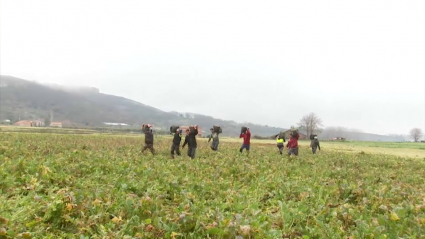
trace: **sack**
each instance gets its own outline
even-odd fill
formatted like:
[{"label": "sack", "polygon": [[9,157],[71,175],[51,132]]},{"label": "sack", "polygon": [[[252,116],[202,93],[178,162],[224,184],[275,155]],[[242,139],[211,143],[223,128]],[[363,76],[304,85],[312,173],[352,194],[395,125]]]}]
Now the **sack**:
[{"label": "sack", "polygon": [[179,128],[181,126],[173,125],[170,127],[170,133],[172,133],[172,134],[176,132]]},{"label": "sack", "polygon": [[310,140],[313,140],[315,136],[316,137],[318,135],[311,134],[310,136]]},{"label": "sack", "polygon": [[247,129],[247,127],[243,126],[241,129],[241,134],[246,133]]},{"label": "sack", "polygon": [[150,131],[151,131],[151,125],[149,124],[143,124],[142,127],[142,131],[146,133]]},{"label": "sack", "polygon": [[213,131],[216,133],[222,133],[222,130],[220,126],[214,125],[213,127]]},{"label": "sack", "polygon": [[189,127],[189,131],[192,135],[193,134],[197,135],[198,133],[198,129],[197,125],[193,126],[191,126]]},{"label": "sack", "polygon": [[279,137],[283,139],[285,139],[285,135],[284,131],[282,131],[279,133]]},{"label": "sack", "polygon": [[297,138],[299,134],[298,133],[295,129],[291,134],[293,138],[294,137]]}]

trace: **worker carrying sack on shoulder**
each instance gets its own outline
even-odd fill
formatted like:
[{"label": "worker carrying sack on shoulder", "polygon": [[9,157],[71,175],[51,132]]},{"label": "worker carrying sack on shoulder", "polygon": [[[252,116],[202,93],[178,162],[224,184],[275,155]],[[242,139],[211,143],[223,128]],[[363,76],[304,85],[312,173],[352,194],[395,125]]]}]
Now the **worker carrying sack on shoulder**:
[{"label": "worker carrying sack on shoulder", "polygon": [[313,138],[318,136],[316,134],[311,134],[310,136],[310,140],[311,140],[315,139]]}]

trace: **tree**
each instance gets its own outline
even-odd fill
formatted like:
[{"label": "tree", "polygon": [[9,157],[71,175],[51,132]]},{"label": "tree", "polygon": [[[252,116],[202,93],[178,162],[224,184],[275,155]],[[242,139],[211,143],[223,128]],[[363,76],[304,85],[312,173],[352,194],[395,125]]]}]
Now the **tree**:
[{"label": "tree", "polygon": [[322,124],[322,120],[314,113],[310,113],[310,114],[303,116],[298,124],[302,129],[306,130],[307,136],[307,137],[314,133],[314,132],[318,130],[319,126],[323,126]]},{"label": "tree", "polygon": [[423,134],[421,129],[419,128],[414,128],[410,130],[410,135],[414,141],[414,142],[418,142],[420,138],[421,138]]}]

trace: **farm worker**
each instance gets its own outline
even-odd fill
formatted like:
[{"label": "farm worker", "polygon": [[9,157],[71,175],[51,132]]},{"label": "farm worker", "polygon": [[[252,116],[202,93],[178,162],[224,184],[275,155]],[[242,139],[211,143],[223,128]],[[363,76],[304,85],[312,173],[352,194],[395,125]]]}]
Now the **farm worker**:
[{"label": "farm worker", "polygon": [[155,152],[155,151],[153,147],[154,139],[153,133],[150,125],[149,124],[147,129],[145,129],[145,145],[142,151],[142,153],[147,149],[149,149],[154,156]]},{"label": "farm worker", "polygon": [[215,151],[219,150],[218,149],[219,140],[218,133],[213,131],[215,130],[212,128],[210,129],[211,133],[211,134],[208,141],[209,142],[210,142],[212,138],[213,140],[211,144],[211,149]]},{"label": "farm worker", "polygon": [[288,141],[287,146],[289,150],[288,151],[288,155],[298,155],[298,142],[299,134],[290,134],[289,136],[290,140]]},{"label": "farm worker", "polygon": [[251,135],[250,130],[248,127],[247,130],[245,133],[241,133],[240,136],[240,138],[243,138],[243,143],[239,151],[240,151],[241,154],[245,148],[247,152],[249,152],[250,146],[250,139]]},{"label": "farm worker", "polygon": [[280,135],[277,135],[276,138],[277,146],[281,155],[283,154],[284,145],[285,139],[280,137]]},{"label": "farm worker", "polygon": [[179,157],[181,155],[180,150],[180,145],[182,136],[181,131],[180,129],[177,129],[175,133],[173,135],[173,143],[171,149],[171,154],[172,158],[176,158],[175,157],[174,155],[176,151],[176,153]]},{"label": "farm worker", "polygon": [[185,140],[182,146],[183,149],[187,143],[188,146],[188,148],[187,155],[192,159],[196,158],[195,157],[196,148],[197,148],[196,136],[198,133],[198,131],[197,126],[194,126],[195,131],[191,133],[189,129],[186,130],[186,135]]},{"label": "farm worker", "polygon": [[314,136],[313,140],[311,140],[311,142],[310,146],[312,149],[313,154],[316,154],[316,151],[318,147],[320,151],[321,150],[320,147],[320,146],[317,136]]}]

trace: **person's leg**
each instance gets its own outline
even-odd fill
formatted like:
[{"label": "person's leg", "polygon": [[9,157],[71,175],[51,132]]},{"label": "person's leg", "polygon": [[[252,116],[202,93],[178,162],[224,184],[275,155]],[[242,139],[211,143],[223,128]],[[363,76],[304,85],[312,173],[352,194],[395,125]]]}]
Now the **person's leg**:
[{"label": "person's leg", "polygon": [[149,148],[151,152],[153,156],[154,154],[155,156],[155,150],[152,143],[151,145],[150,143]]},{"label": "person's leg", "polygon": [[189,147],[188,150],[188,156],[193,159],[194,158],[195,148]]},{"label": "person's leg", "polygon": [[149,145],[145,144],[142,150],[143,153],[148,147],[148,146]]},{"label": "person's leg", "polygon": [[192,148],[191,157],[193,160],[195,158],[196,150],[196,148]]},{"label": "person's leg", "polygon": [[279,151],[282,156],[283,153],[283,146],[279,146]]},{"label": "person's leg", "polygon": [[312,147],[312,150],[313,154],[317,154],[316,153],[317,148],[316,147]]},{"label": "person's leg", "polygon": [[188,147],[187,152],[187,154],[190,158],[191,156],[191,147]]},{"label": "person's leg", "polygon": [[171,157],[174,158],[175,145],[173,144],[172,143],[171,150]]},{"label": "person's leg", "polygon": [[298,147],[296,148],[294,148],[294,153],[297,157],[298,155]]},{"label": "person's leg", "polygon": [[217,142],[213,142],[213,150],[216,151],[218,150],[218,142],[216,141]]},{"label": "person's leg", "polygon": [[180,145],[175,145],[176,154],[179,156],[181,156],[180,147]]},{"label": "person's leg", "polygon": [[293,153],[294,149],[293,148],[289,148],[288,151],[288,156],[291,156]]},{"label": "person's leg", "polygon": [[249,149],[249,145],[247,144],[242,144],[242,146],[240,150],[241,154],[243,151],[244,148],[248,153]]}]

